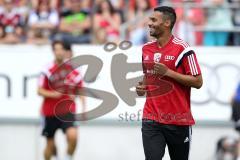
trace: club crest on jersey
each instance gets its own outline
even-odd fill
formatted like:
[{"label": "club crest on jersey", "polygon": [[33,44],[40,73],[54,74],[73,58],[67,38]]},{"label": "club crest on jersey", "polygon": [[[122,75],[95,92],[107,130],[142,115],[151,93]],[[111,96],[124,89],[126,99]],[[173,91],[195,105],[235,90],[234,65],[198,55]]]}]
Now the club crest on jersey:
[{"label": "club crest on jersey", "polygon": [[163,54],[159,53],[154,53],[154,62],[160,62],[161,56]]}]

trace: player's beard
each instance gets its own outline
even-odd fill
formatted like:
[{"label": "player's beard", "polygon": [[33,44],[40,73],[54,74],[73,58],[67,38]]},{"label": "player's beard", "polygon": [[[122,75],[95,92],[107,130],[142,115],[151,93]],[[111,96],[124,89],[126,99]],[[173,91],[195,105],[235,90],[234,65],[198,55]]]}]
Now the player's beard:
[{"label": "player's beard", "polygon": [[57,62],[55,63],[62,64],[64,59],[61,57],[56,57],[55,61]]},{"label": "player's beard", "polygon": [[149,26],[149,32],[150,36],[155,37],[155,32],[156,32],[155,28],[151,27],[151,29]]},{"label": "player's beard", "polygon": [[157,39],[161,36],[161,32],[156,28],[150,28],[150,32],[149,30],[150,36],[151,36]]}]

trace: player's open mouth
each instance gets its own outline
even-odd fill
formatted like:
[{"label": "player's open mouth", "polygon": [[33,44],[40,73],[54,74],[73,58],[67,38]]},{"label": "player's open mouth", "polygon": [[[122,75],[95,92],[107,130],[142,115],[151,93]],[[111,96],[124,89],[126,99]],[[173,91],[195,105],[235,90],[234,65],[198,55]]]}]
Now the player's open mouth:
[{"label": "player's open mouth", "polygon": [[156,30],[153,28],[149,28],[149,32],[152,33]]}]

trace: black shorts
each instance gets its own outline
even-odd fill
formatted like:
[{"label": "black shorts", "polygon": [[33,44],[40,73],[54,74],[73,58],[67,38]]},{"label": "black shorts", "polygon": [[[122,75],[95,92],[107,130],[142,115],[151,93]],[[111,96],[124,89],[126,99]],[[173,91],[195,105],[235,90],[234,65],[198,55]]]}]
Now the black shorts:
[{"label": "black shorts", "polygon": [[[54,117],[44,117],[44,124],[43,128],[42,135],[48,138],[53,138],[57,129],[63,129],[61,130],[65,133],[68,128],[72,127],[76,127],[75,122],[76,121],[64,121],[60,119],[56,118],[58,117],[52,116]],[[66,114],[68,115],[64,115],[65,118],[65,116],[72,119],[75,119],[73,114]]]},{"label": "black shorts", "polygon": [[160,160],[164,157],[166,144],[168,147],[169,153],[171,160],[188,160],[189,158],[189,154],[190,144],[191,140],[192,130],[191,126],[183,126],[171,125],[161,124],[157,122],[150,120],[143,120],[142,123],[142,137],[145,156],[145,160]]}]

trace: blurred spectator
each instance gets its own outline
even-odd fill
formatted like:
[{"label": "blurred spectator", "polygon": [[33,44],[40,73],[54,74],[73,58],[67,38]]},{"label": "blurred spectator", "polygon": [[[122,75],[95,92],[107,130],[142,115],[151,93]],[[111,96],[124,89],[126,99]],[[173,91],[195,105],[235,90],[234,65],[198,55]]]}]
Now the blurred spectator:
[{"label": "blurred spectator", "polygon": [[[160,4],[163,0],[148,0],[148,5],[149,3],[150,8],[153,8]],[[136,9],[136,6],[139,1],[137,0],[129,0],[129,5],[130,9],[129,7],[130,10],[135,9]]]},{"label": "blurred spectator", "polygon": [[4,0],[4,4],[3,9],[1,14],[0,12],[0,26],[2,33],[1,43],[13,44],[23,42],[24,40],[23,20],[23,16],[20,15],[17,10],[14,4],[13,0]]},{"label": "blurred spectator", "polygon": [[82,4],[81,3],[82,7],[82,10],[88,13],[90,13],[92,9],[93,4],[93,0],[85,0],[81,2]]},{"label": "blurred spectator", "polygon": [[22,16],[24,24],[25,23],[26,23],[30,8],[29,1],[30,0],[14,0],[17,12]]},{"label": "blurred spectator", "polygon": [[[68,4],[70,8],[65,8],[65,9],[61,14],[60,24],[59,29],[59,33],[56,38],[58,39],[62,39],[64,41],[68,43],[90,43],[91,40],[90,33],[91,22],[90,17],[90,13],[83,10],[82,8],[81,1],[79,0],[68,0],[66,1],[71,1],[71,4]],[[68,3],[64,2],[65,5]]]},{"label": "blurred spectator", "polygon": [[68,12],[71,8],[71,0],[63,0],[63,3],[61,9],[61,13],[63,13]]},{"label": "blurred spectator", "polygon": [[[106,37],[106,40],[109,41],[114,42],[118,42],[119,40],[120,33],[119,32],[121,21],[120,15],[119,14],[113,7],[110,1],[108,0],[101,0],[99,4],[96,7],[96,12],[93,17],[93,21],[94,37],[96,38],[100,38],[101,41],[102,40]],[[95,40],[98,42],[99,40]],[[100,31],[102,32],[97,32]],[[103,35],[104,37],[102,37]]]},{"label": "blurred spectator", "polygon": [[227,29],[231,29],[233,25],[232,26],[231,15],[231,11],[229,8],[223,7],[226,6],[228,4],[227,0],[207,0],[212,7],[213,5],[213,8],[209,8],[207,11],[207,14],[206,29],[209,29],[214,30],[212,31],[206,31],[204,35],[204,45],[209,46],[222,46],[226,45],[228,40],[229,34],[229,32],[225,31],[214,31],[216,29],[223,29],[221,30]]},{"label": "blurred spectator", "polygon": [[[235,125],[235,128],[237,132],[240,132],[240,83],[239,83],[235,92],[231,100],[232,111],[232,115],[231,118]],[[238,143],[238,159],[236,160],[240,160],[240,140]]]},{"label": "blurred spectator", "polygon": [[238,142],[238,140],[234,137],[229,137],[225,136],[227,137],[223,137],[218,140],[217,144],[216,155],[216,159],[214,160],[236,160],[236,150]]},{"label": "blurred spectator", "polygon": [[[63,40],[69,43],[90,43],[92,40],[94,43],[101,44],[110,41],[118,42],[120,38],[120,28],[122,22],[129,21],[135,21],[139,16],[141,20],[137,20],[136,23],[128,28],[128,39],[132,41],[134,45],[142,44],[148,41],[148,36],[145,28],[147,20],[141,17],[145,17],[146,11],[168,1],[166,0],[103,0],[0,0],[0,43],[9,43],[7,44],[26,42],[25,29],[26,23],[29,27],[27,43],[47,43],[52,37]],[[239,8],[231,9],[226,7],[228,2],[233,4],[240,5],[240,0],[171,0],[171,3],[206,3],[210,5],[206,10],[205,16],[202,8],[176,8],[177,16],[177,22],[174,31],[177,36],[193,45],[215,45],[219,46],[227,44],[230,32],[224,30],[232,29],[233,25],[240,28],[240,12]],[[231,35],[231,44],[240,46],[240,32],[233,32]],[[205,24],[206,32],[193,31],[195,27],[201,27]],[[32,9],[31,13],[29,15],[29,9]],[[58,14],[60,12],[60,21]],[[56,36],[51,36],[57,33]],[[93,34],[94,39],[91,39]]]},{"label": "blurred spectator", "polygon": [[[240,9],[238,8],[234,8],[233,10],[233,14],[232,18],[234,26],[239,27],[240,27]],[[233,32],[233,44],[237,46],[239,46],[240,44],[240,32]],[[235,6],[240,6],[240,0],[230,0],[231,3],[237,5]]]},{"label": "blurred spectator", "polygon": [[[58,10],[61,4],[61,1],[63,0],[48,0],[49,5],[51,9],[56,10]],[[33,9],[37,9],[41,0],[31,0],[32,7]]]},{"label": "blurred spectator", "polygon": [[126,21],[125,12],[126,14],[126,9],[129,9],[124,6],[127,6],[127,1],[123,0],[110,0],[113,6],[117,13],[118,12],[120,14],[121,20],[122,23]]},{"label": "blurred spectator", "polygon": [[0,0],[0,14],[4,12],[4,1],[2,0]]},{"label": "blurred spectator", "polygon": [[[111,4],[115,10],[116,11],[118,12],[120,10],[124,10],[125,2],[126,4],[125,0],[109,0]],[[95,6],[97,6],[104,0],[95,0],[94,2]]]},{"label": "blurred spectator", "polygon": [[28,32],[28,42],[31,43],[35,43],[40,44],[47,43],[52,35],[56,28],[59,23],[59,18],[58,13],[54,10],[50,8],[50,4],[48,0],[39,0],[39,3],[37,8],[30,13],[28,23],[30,29]]},{"label": "blurred spectator", "polygon": [[93,32],[95,33],[94,38],[92,42],[95,44],[103,44],[107,42],[107,37],[106,36],[107,34],[106,29],[102,28],[98,28]]},{"label": "blurred spectator", "polygon": [[147,18],[139,19],[134,25],[130,25],[129,29],[129,38],[133,45],[140,45],[146,42],[147,40],[146,24],[148,19],[145,15],[148,10],[151,9],[150,2],[151,1],[145,0],[136,0],[135,5],[132,9],[131,5],[130,8],[128,15],[128,21],[133,21],[137,19],[138,18],[146,17]]},{"label": "blurred spectator", "polygon": [[124,8],[124,6],[126,2],[123,1],[125,0],[110,0],[111,3],[115,9],[115,10],[120,11],[118,10],[123,10]]},{"label": "blurred spectator", "polygon": [[[191,45],[202,45],[203,41],[203,32],[198,31],[194,31],[194,27],[198,27],[203,26],[204,22],[204,12],[202,8],[188,8],[188,9],[181,7],[183,8],[176,8],[177,18],[176,26],[174,29],[174,31],[178,37],[184,40],[190,44]],[[196,3],[194,4],[200,3],[203,1],[201,0],[172,0],[174,4],[175,3],[177,2],[180,3],[186,3],[184,4],[191,3]]]}]

